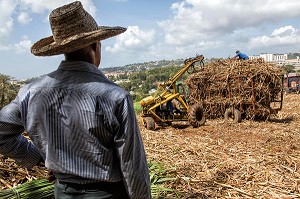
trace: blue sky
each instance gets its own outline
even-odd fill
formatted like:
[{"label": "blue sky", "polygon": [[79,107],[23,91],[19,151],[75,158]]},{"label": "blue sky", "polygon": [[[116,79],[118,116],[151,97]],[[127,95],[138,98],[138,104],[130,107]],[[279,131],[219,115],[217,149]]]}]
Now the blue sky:
[{"label": "blue sky", "polygon": [[[82,0],[83,7],[92,14],[99,25],[128,27],[126,32],[116,37],[102,41],[102,53],[101,68],[166,59],[175,59],[191,57],[197,54],[202,54],[208,58],[222,58],[233,57],[236,48],[249,55],[256,55],[262,53],[277,53],[300,52],[300,0],[294,0],[285,1],[279,0],[254,0],[250,1],[240,0],[104,0]],[[12,76],[16,79],[35,77],[48,73],[56,69],[63,56],[43,57],[33,56],[30,52],[30,47],[37,41],[52,34],[50,28],[48,17],[51,10],[64,4],[72,2],[72,0],[0,0],[0,73]]]}]

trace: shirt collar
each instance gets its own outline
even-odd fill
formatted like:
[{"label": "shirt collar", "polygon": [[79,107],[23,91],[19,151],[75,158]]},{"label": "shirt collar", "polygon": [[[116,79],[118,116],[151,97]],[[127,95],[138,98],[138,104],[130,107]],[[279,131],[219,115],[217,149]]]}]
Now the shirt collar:
[{"label": "shirt collar", "polygon": [[60,66],[59,64],[58,70],[69,71],[76,71],[87,72],[98,73],[102,74],[102,72],[94,65],[87,62],[79,61],[67,61],[63,60],[65,61],[61,61]]}]

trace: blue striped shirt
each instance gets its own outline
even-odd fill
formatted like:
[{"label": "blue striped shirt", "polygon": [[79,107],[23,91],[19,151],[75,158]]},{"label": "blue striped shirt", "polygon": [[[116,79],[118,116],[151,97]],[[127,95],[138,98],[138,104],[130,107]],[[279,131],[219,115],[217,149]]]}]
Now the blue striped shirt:
[{"label": "blue striped shirt", "polygon": [[[126,91],[106,78],[100,70],[93,65],[85,62],[75,61],[62,61],[57,70],[21,88],[16,98],[8,105],[3,108],[0,113],[0,154],[13,158],[20,164],[29,167],[36,165],[41,156],[44,158],[46,167],[53,171],[58,180],[75,183],[84,184],[100,181],[115,182],[123,180],[128,191],[130,198],[151,198],[149,173],[144,149],[131,98]],[[31,142],[21,135],[23,131],[28,132]]]}]

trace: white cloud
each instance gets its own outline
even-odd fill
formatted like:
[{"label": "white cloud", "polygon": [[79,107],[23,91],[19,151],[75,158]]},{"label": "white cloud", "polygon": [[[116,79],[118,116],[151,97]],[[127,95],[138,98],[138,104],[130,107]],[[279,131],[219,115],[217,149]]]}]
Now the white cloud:
[{"label": "white cloud", "polygon": [[28,52],[30,52],[30,49],[32,45],[32,43],[28,38],[26,35],[24,37],[23,35],[22,41],[21,41],[17,44],[14,45],[15,48],[17,53]]},{"label": "white cloud", "polygon": [[[40,1],[32,0],[0,0],[0,11],[1,9],[0,16],[0,50],[5,50],[11,49],[14,45],[19,53],[23,49],[29,45],[30,41],[28,40],[24,40],[18,44],[15,45],[9,44],[7,39],[11,34],[13,30],[14,26],[14,15],[16,15],[19,23],[25,25],[31,22],[32,20],[30,13],[38,13],[49,12],[55,8],[74,1],[75,0],[50,0],[52,1],[44,0],[38,0]],[[84,7],[91,15],[95,16],[97,10],[92,1],[93,0],[81,0]]]},{"label": "white cloud", "polygon": [[[46,11],[50,11],[58,7],[75,1],[73,0],[50,0],[52,1],[46,0],[20,0],[20,4],[24,7],[30,8],[34,13],[42,13]],[[92,1],[93,0],[81,0],[81,4],[82,3],[84,8],[93,16],[95,16],[96,9]]]},{"label": "white cloud", "polygon": [[10,17],[8,20],[9,21],[7,21],[4,23],[1,24],[3,25],[0,29],[1,38],[3,36],[5,36],[9,35],[9,34],[12,29],[13,25],[13,21]]},{"label": "white cloud", "polygon": [[295,36],[297,32],[297,31],[293,26],[289,25],[289,26],[282,27],[278,29],[275,29],[271,35],[271,36],[276,37]]},{"label": "white cloud", "polygon": [[0,16],[0,43],[5,40],[8,35],[9,37],[10,32],[12,31],[13,25],[13,20],[12,16],[11,16],[17,3],[16,1],[12,0],[1,0],[0,3],[0,11],[1,9]]},{"label": "white cloud", "polygon": [[263,47],[268,47],[285,46],[289,46],[287,45],[294,46],[299,46],[300,44],[300,31],[292,26],[285,26],[274,30],[270,36],[265,35],[257,37],[252,38],[249,43],[249,48],[251,49]]},{"label": "white cloud", "polygon": [[193,54],[197,53],[202,54],[200,53],[210,49],[220,48],[224,46],[224,43],[221,41],[199,41],[201,42],[196,42],[193,44],[192,44],[185,46],[180,46],[175,48],[177,54]]},{"label": "white cloud", "polygon": [[28,39],[28,38],[25,34],[22,38],[22,39],[19,43],[6,45],[1,45],[0,43],[0,51],[8,51],[10,50],[17,53],[25,53],[23,52],[27,53],[30,52],[30,49],[32,45],[32,41]]},{"label": "white cloud", "polygon": [[107,46],[104,50],[111,52],[115,52],[124,50],[129,51],[127,50],[138,51],[141,49],[145,49],[148,48],[148,45],[151,44],[154,38],[155,32],[153,29],[148,32],[140,30],[138,26],[129,26],[126,32],[116,37],[116,43],[112,46]]},{"label": "white cloud", "polygon": [[261,0],[253,0],[249,3],[242,0],[216,0],[210,1],[188,0],[184,0],[171,5],[172,16],[168,19],[158,23],[165,33],[165,39],[166,43],[176,45],[184,45],[193,43],[196,40],[207,40],[221,36],[229,35],[238,30],[251,27],[256,27],[264,25],[266,22],[279,21],[293,17],[300,16],[300,1],[296,0],[286,1],[278,0],[266,1],[262,2]]},{"label": "white cloud", "polygon": [[20,12],[17,18],[19,23],[20,23],[24,25],[29,24],[32,20],[32,18],[30,17],[28,12]]},{"label": "white cloud", "polygon": [[5,51],[10,50],[10,47],[5,45],[0,45],[0,51]]},{"label": "white cloud", "polygon": [[224,42],[220,41],[196,41],[192,44],[181,46],[177,46],[167,45],[163,42],[158,39],[160,35],[159,35],[153,30],[147,32],[142,30],[136,26],[132,26],[127,28],[126,32],[116,37],[116,43],[112,46],[106,46],[105,51],[110,53],[105,55],[109,56],[114,57],[113,53],[119,52],[123,53],[121,57],[125,57],[129,60],[134,60],[134,62],[141,62],[157,60],[166,59],[172,59],[185,58],[188,56],[195,56],[197,53],[202,54],[205,50],[212,49],[222,48],[224,46]]}]

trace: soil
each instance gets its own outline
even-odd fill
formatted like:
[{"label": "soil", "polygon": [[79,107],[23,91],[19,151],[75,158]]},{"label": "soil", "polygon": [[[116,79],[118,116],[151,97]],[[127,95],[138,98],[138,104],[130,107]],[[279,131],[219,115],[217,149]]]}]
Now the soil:
[{"label": "soil", "polygon": [[[300,94],[289,94],[284,96],[283,107],[281,111],[267,121],[260,121],[244,120],[240,123],[226,122],[223,118],[206,121],[205,125],[198,128],[193,128],[187,123],[175,123],[171,126],[153,131],[146,130],[141,123],[140,127],[148,161],[164,164],[165,168],[170,169],[170,176],[176,177],[176,180],[164,185],[175,190],[175,194],[169,194],[166,198],[265,198],[273,199],[278,198],[300,198]],[[6,189],[29,180],[48,176],[45,167],[35,167],[32,171],[17,166],[14,161],[8,158],[0,157],[0,183],[2,189]]]},{"label": "soil", "polygon": [[281,111],[276,115],[271,116],[268,121],[262,121],[244,120],[240,123],[226,122],[223,118],[206,121],[205,125],[198,128],[194,128],[185,123],[174,124],[170,127],[153,131],[146,130],[145,128],[141,127],[145,147],[149,161],[160,162],[165,164],[166,168],[173,168],[173,174],[178,180],[169,186],[174,189],[179,193],[180,198],[275,198],[300,198],[300,94],[289,94],[284,96],[283,107]]}]

